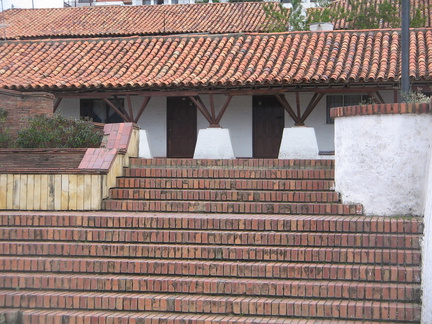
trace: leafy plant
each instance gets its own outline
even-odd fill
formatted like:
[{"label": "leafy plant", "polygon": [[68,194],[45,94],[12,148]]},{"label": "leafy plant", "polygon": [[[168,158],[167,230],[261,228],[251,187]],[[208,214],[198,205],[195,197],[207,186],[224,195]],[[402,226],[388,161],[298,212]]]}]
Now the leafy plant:
[{"label": "leafy plant", "polygon": [[29,126],[18,132],[17,146],[23,148],[76,148],[99,147],[102,139],[102,134],[94,128],[94,124],[90,121],[81,120],[56,114],[51,116],[41,115],[29,118]]},{"label": "leafy plant", "polygon": [[5,148],[9,147],[11,143],[11,139],[8,132],[6,128],[6,118],[8,114],[8,113],[5,109],[1,108],[0,109],[0,148]]},{"label": "leafy plant", "polygon": [[401,95],[404,100],[404,102],[409,103],[429,103],[431,99],[431,97],[427,96],[423,93],[422,94],[421,89],[417,90],[419,91],[411,91],[408,93],[402,92]]},{"label": "leafy plant", "polygon": [[[267,27],[270,32],[284,32],[288,30],[291,23],[291,17],[294,17],[291,9],[291,15],[289,9],[285,8],[281,3],[266,3],[263,7],[266,17],[266,21],[268,22]],[[304,15],[302,20],[298,18],[299,25],[303,21],[304,23]],[[301,0],[293,0],[295,1],[301,4]]]},{"label": "leafy plant", "polygon": [[[385,25],[392,28],[396,28],[401,26],[400,10],[401,0],[393,1],[385,0],[380,3],[376,4],[367,0],[357,0],[349,1],[349,8],[343,5],[344,2],[337,2],[331,5],[327,0],[323,0],[324,2],[319,3],[320,8],[315,8],[308,11],[308,16],[307,20],[308,24],[322,22],[332,22],[340,20],[345,21],[348,29],[376,29]],[[422,13],[424,7],[420,6],[411,11],[411,19],[410,26],[414,28],[425,26],[426,18]]]}]

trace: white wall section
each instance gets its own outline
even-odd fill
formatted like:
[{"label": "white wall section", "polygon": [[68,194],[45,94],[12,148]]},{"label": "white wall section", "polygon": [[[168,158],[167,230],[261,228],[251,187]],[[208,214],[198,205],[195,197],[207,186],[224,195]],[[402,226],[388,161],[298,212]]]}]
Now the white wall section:
[{"label": "white wall section", "polygon": [[423,215],[424,209],[426,163],[431,145],[432,137],[432,116],[428,114],[415,115],[411,114],[389,115],[377,115],[344,117],[336,118],[335,124],[336,176],[335,174],[336,190],[340,193],[344,203],[354,202],[363,204],[365,213],[369,215]]}]

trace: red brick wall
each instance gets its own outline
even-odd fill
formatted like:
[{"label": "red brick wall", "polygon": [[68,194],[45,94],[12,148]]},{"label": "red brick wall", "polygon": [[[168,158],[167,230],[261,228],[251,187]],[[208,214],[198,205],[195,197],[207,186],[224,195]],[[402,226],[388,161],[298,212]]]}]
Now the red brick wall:
[{"label": "red brick wall", "polygon": [[38,148],[36,149],[0,149],[0,172],[11,171],[19,169],[42,169],[45,173],[49,170],[70,169],[77,169],[84,156],[87,149],[83,148],[66,149],[60,148],[51,148],[47,149],[43,148]]},{"label": "red brick wall", "polygon": [[0,89],[0,107],[4,109],[8,112],[7,119],[7,126],[9,130],[9,134],[13,137],[15,137],[21,128],[27,125],[27,121],[28,117],[43,114],[52,114],[54,105],[54,95],[47,93],[37,93],[33,92],[29,93]]}]

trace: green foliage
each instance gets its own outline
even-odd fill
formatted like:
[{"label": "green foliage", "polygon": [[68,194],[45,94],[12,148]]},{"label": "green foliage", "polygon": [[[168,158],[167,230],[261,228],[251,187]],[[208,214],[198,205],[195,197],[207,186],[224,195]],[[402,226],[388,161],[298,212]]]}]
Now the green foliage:
[{"label": "green foliage", "polygon": [[408,93],[406,93],[402,92],[401,95],[405,103],[429,103],[431,99],[432,98],[425,95],[425,94],[421,92],[421,89],[417,90],[419,91],[411,91]]},{"label": "green foliage", "polygon": [[[377,5],[369,0],[358,0],[350,1],[350,7],[348,11],[342,6],[328,4],[327,0],[323,0],[324,2],[320,3],[321,9],[308,10],[307,24],[322,22],[333,22],[339,20],[345,21],[348,25],[348,29],[375,29],[379,28],[383,25],[393,28],[399,28],[401,25],[400,10],[401,0],[393,1],[385,0]],[[412,11],[410,26],[414,28],[420,27],[424,27],[426,22],[426,17],[423,16],[422,12],[424,8],[420,7]]]},{"label": "green foliage", "polygon": [[307,28],[306,22],[306,18],[303,12],[302,0],[292,0],[291,3],[292,4],[291,13],[289,17],[289,24],[290,30],[296,31],[305,30],[305,28]]},{"label": "green foliage", "polygon": [[[237,2],[246,2],[243,0],[230,0],[228,1],[232,3]],[[247,0],[247,2],[262,2],[265,0]]]},{"label": "green foliage", "polygon": [[[293,14],[290,15],[289,9],[285,8],[281,3],[267,3],[263,6],[264,12],[265,10],[266,20],[270,23],[266,26],[270,32],[283,32],[287,31],[290,25],[290,20]],[[299,2],[302,0],[293,0]]]},{"label": "green foliage", "polygon": [[6,119],[8,112],[2,108],[0,108],[0,148],[5,148],[9,147],[11,143],[11,139],[6,128]]},{"label": "green foliage", "polygon": [[92,122],[63,116],[58,114],[52,116],[42,115],[29,118],[29,126],[18,132],[17,146],[23,148],[76,148],[99,147],[102,139],[102,134],[96,130]]}]

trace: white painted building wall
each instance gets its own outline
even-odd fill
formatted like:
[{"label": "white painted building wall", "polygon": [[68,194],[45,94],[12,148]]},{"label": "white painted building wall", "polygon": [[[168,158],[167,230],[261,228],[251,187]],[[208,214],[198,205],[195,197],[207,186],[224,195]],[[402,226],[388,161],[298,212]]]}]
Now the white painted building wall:
[{"label": "white painted building wall", "polygon": [[[253,150],[252,145],[252,96],[234,96],[231,101],[220,123],[221,127],[229,129],[231,136],[234,153],[236,157],[252,157]],[[166,143],[167,139],[166,118],[166,97],[153,97],[141,117],[139,123],[140,128],[146,130],[148,135],[150,148],[153,156],[158,157],[166,156]],[[326,97],[324,96],[321,101],[306,121],[306,126],[314,127],[317,139],[319,151],[334,151],[334,124],[326,124]],[[64,98],[58,108],[63,114],[79,118],[80,108],[80,103],[79,99]],[[310,93],[302,93],[300,96],[300,103],[303,113],[312,97]],[[216,116],[222,107],[225,101],[225,96],[221,95],[215,95],[214,97],[216,112]],[[202,114],[198,111],[197,124],[197,130],[207,128],[209,124]],[[141,105],[142,97],[132,96],[132,103],[134,110],[134,115],[136,116]],[[296,107],[295,94],[289,92],[286,96],[292,107],[296,112]],[[294,123],[288,113],[285,113],[285,127],[293,127]],[[209,106],[209,97],[205,95],[201,97],[208,108]],[[392,97],[392,92],[383,95],[385,99],[390,101]]]},{"label": "white painted building wall", "polygon": [[426,203],[424,215],[424,231],[422,261],[422,293],[423,291],[422,300],[422,317],[421,324],[427,324],[432,323],[432,165],[431,150],[429,150],[429,157],[427,165],[428,167],[428,172],[424,175],[427,180],[427,184],[425,201]]},{"label": "white painted building wall", "polygon": [[432,116],[427,114],[416,115],[412,114],[404,114],[402,115],[379,115],[344,117],[336,118],[335,127],[336,171],[335,177],[336,191],[340,192],[344,203],[354,202],[363,204],[365,215],[397,215],[423,215],[424,210],[426,162],[432,142]]}]

